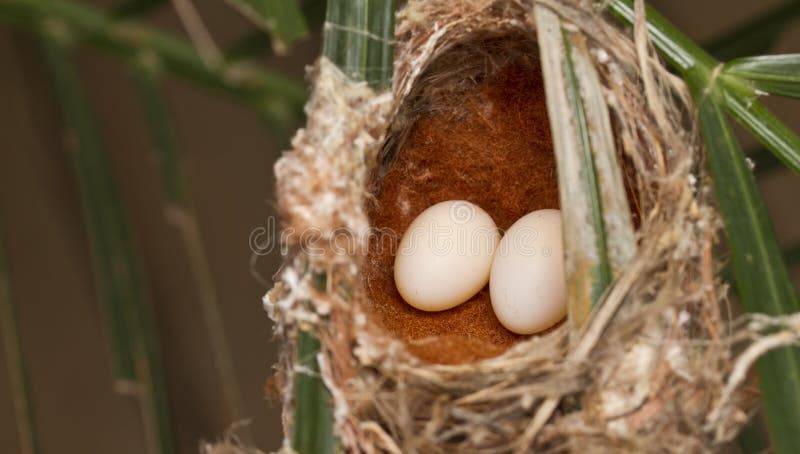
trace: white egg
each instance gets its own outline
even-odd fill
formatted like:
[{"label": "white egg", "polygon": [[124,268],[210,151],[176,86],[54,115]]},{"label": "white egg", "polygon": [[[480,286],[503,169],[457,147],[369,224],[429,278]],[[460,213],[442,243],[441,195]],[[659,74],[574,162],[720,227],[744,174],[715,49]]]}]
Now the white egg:
[{"label": "white egg", "polygon": [[394,273],[396,287],[404,300],[414,307],[426,311],[440,311],[452,308],[468,300],[485,286],[488,280],[493,256],[501,237],[494,222],[483,209],[472,203],[460,199],[436,204],[423,211],[410,225],[402,238],[395,258]]},{"label": "white egg", "polygon": [[527,214],[514,223],[504,235],[495,254],[492,266],[490,280],[490,295],[493,308],[498,320],[510,331],[520,334],[532,334],[549,328],[566,316],[566,290],[562,238],[561,214],[559,210],[545,209]]}]

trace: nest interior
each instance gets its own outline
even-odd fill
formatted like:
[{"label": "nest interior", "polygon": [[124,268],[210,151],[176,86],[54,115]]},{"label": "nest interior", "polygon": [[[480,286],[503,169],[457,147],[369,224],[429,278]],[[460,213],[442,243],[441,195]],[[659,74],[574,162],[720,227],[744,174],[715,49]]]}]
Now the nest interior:
[{"label": "nest interior", "polygon": [[[416,216],[432,205],[447,200],[467,200],[487,210],[501,230],[507,229],[522,216],[534,210],[559,207],[557,173],[547,112],[543,81],[535,42],[528,36],[515,34],[501,37],[481,37],[459,45],[440,56],[421,77],[418,86],[403,106],[370,178],[368,212],[373,228],[380,232],[390,232],[388,240],[396,242]],[[414,308],[404,301],[396,289],[393,277],[393,265],[396,249],[383,243],[388,237],[375,235],[363,271],[370,313],[389,333],[403,341],[410,352],[429,362],[447,364],[465,363],[498,355],[515,343],[529,337],[514,334],[503,327],[493,313],[487,286],[462,305],[442,312],[426,312]]]}]

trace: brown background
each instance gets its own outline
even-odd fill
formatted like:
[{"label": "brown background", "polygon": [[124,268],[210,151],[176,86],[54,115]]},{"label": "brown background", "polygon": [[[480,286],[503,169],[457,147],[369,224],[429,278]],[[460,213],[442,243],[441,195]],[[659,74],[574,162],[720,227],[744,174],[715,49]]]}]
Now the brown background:
[{"label": "brown background", "polygon": [[[17,307],[22,346],[29,368],[43,453],[142,453],[144,448],[138,407],[134,399],[112,393],[110,364],[91,272],[87,241],[58,108],[36,42],[0,23],[0,217],[5,225],[14,300]],[[250,275],[248,236],[272,214],[272,165],[280,151],[254,114],[230,101],[172,80],[167,87],[178,138],[186,159],[186,169],[217,288],[241,386],[258,447],[274,450],[281,440],[278,405],[263,400],[263,383],[276,359],[270,324],[259,302],[265,288]],[[87,48],[78,53],[77,65],[100,123],[145,272],[164,352],[174,424],[181,453],[196,452],[198,440],[218,438],[230,422],[223,419],[221,395],[180,236],[163,220],[160,186],[138,100],[122,66]],[[652,3],[693,37],[701,41],[714,36],[759,11],[766,10],[780,1],[714,0],[663,0]],[[760,182],[783,244],[800,243],[800,207],[796,204],[800,179],[783,169],[763,175]],[[234,42],[249,26],[222,1],[196,2],[218,42]],[[317,31],[293,49],[289,57],[265,59],[265,64],[299,78],[318,52],[320,35]],[[4,358],[0,356],[0,452],[18,452]],[[770,99],[769,103],[795,131],[800,131],[800,102]],[[800,52],[800,23],[780,38],[776,52]],[[176,17],[166,7],[153,18],[154,24],[180,32]],[[278,256],[263,258],[257,269],[268,275],[277,268]],[[95,1],[103,7],[114,3]]]}]

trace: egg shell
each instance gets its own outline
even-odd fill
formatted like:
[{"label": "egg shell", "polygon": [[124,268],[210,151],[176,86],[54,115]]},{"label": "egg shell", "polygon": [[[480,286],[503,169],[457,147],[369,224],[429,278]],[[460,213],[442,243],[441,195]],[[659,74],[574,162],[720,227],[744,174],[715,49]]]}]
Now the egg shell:
[{"label": "egg shell", "polygon": [[493,309],[501,324],[511,331],[520,334],[530,334],[542,331],[551,327],[566,316],[566,290],[562,238],[561,214],[559,210],[546,209],[532,212],[522,217],[509,228],[500,242],[493,261],[490,279],[490,295]]},{"label": "egg shell", "polygon": [[452,308],[468,300],[485,286],[489,278],[493,256],[500,240],[498,229],[489,214],[475,204],[461,200],[452,200],[435,204],[424,211],[411,223],[401,239],[395,259],[394,268],[395,285],[403,299],[415,308],[427,311],[440,311]]}]

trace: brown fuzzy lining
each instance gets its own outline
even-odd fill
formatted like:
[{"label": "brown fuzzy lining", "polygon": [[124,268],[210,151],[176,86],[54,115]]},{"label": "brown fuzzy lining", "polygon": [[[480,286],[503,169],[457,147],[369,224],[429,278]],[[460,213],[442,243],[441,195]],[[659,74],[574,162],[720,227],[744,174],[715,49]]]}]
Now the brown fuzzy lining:
[{"label": "brown fuzzy lining", "polygon": [[[454,83],[452,91],[436,94],[433,100],[415,100],[423,106],[388,164],[373,171],[371,182],[373,197],[367,209],[374,228],[382,232],[396,232],[398,239],[421,212],[436,203],[448,200],[468,200],[487,211],[501,230],[505,230],[521,217],[534,210],[559,207],[556,167],[545,102],[544,86],[534,44],[530,43],[532,53],[515,55],[511,61],[491,60],[488,74],[480,74],[478,81],[468,73]],[[499,323],[492,310],[487,286],[465,303],[449,310],[434,313],[417,310],[405,302],[396,289],[393,278],[393,265],[396,248],[380,244],[376,236],[363,270],[371,312],[391,334],[403,341],[411,352],[422,359],[435,363],[458,364],[499,355],[516,342],[528,338],[508,331]],[[499,43],[489,41],[485,47],[496,47]]]}]

